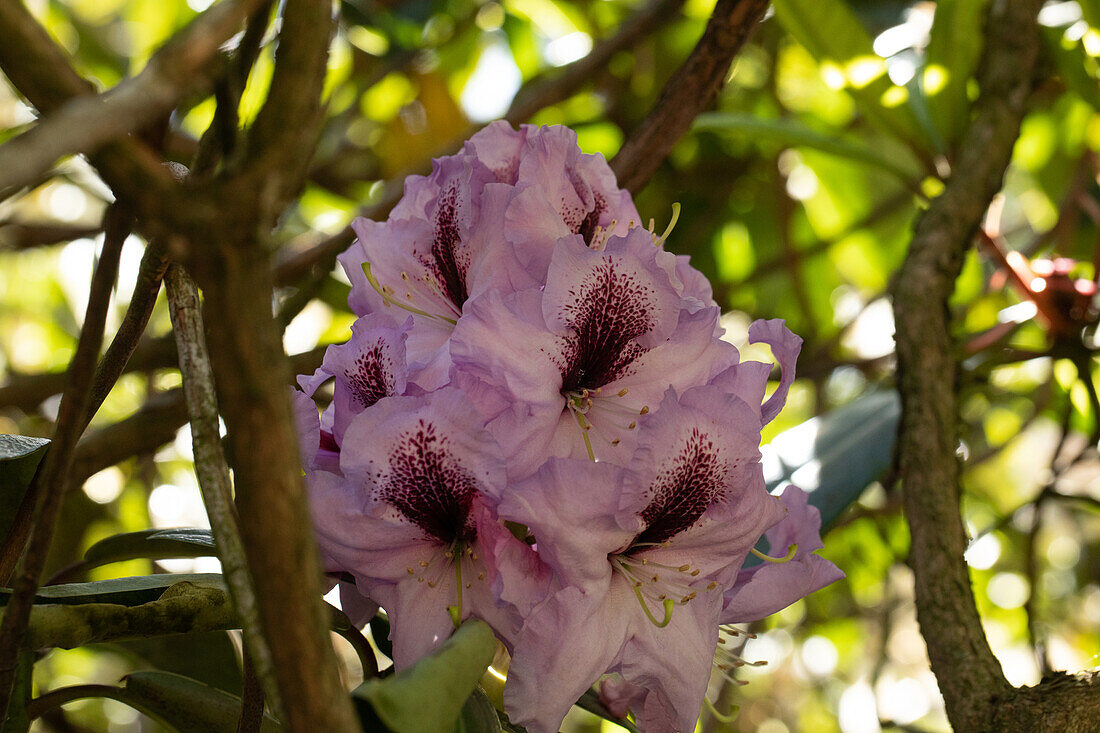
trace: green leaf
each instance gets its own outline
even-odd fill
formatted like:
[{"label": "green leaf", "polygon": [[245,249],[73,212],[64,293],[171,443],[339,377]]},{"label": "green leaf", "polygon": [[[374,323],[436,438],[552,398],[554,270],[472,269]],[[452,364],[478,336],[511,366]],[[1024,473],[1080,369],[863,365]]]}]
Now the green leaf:
[{"label": "green leaf", "polygon": [[[241,708],[241,698],[180,675],[161,671],[142,671],[133,673],[123,678],[124,702],[180,733],[232,733],[236,731]],[[266,733],[274,733],[282,729],[275,719],[265,714],[260,730]]]},{"label": "green leaf", "polygon": [[369,622],[372,638],[375,644],[383,654],[392,659],[393,655],[392,648],[392,644],[389,637],[390,631],[390,625],[387,617],[380,613],[373,616]]},{"label": "green leaf", "polygon": [[0,538],[6,537],[11,529],[27,490],[50,442],[46,439],[4,434],[0,436]]},{"label": "green leaf", "polygon": [[32,685],[33,667],[36,656],[34,652],[19,652],[16,662],[14,682],[6,717],[0,723],[0,733],[25,733],[29,730],[30,722],[26,708],[32,693]]},{"label": "green leaf", "polygon": [[210,530],[197,528],[153,529],[113,535],[94,544],[84,553],[84,562],[91,567],[140,558],[147,558],[151,560],[216,556],[215,542]]},{"label": "green leaf", "polygon": [[915,150],[927,154],[928,146],[910,109],[904,104],[890,107],[883,103],[884,96],[894,87],[887,75],[885,61],[875,54],[870,37],[847,3],[842,0],[774,0],[773,4],[778,22],[823,65],[829,65],[845,79],[845,86],[862,114],[875,127],[908,144]]},{"label": "green leaf", "polygon": [[1064,84],[1096,110],[1100,110],[1100,82],[1087,71],[1090,60],[1080,41],[1070,43],[1064,40],[1064,28],[1041,27],[1041,31],[1047,52],[1055,63],[1058,73]]},{"label": "green leaf", "polygon": [[822,534],[835,522],[846,508],[856,501],[869,484],[880,477],[891,466],[900,412],[900,401],[896,392],[871,392],[844,406],[809,420],[776,436],[762,451],[765,480],[770,491],[790,482],[809,493],[809,502],[821,512]]},{"label": "green leaf", "polygon": [[[131,577],[91,582],[54,585],[41,587],[35,597],[35,603],[65,604],[110,603],[128,606],[135,606],[158,599],[168,587],[182,581],[188,581],[200,585],[224,587],[222,575],[215,574],[167,574]],[[7,588],[0,588],[0,605],[5,605],[12,592]]]},{"label": "green leaf", "polygon": [[1081,9],[1084,20],[1094,29],[1100,28],[1100,0],[1077,0]]},{"label": "green leaf", "polygon": [[764,139],[785,145],[810,147],[831,154],[847,158],[880,168],[899,178],[906,187],[913,188],[920,172],[913,168],[905,168],[872,148],[836,136],[820,133],[792,119],[765,119],[747,115],[713,112],[700,114],[693,125],[695,130],[723,132],[732,133],[756,140]]},{"label": "green leaf", "polygon": [[388,678],[368,680],[353,691],[354,696],[368,701],[375,714],[390,729],[399,733],[419,733],[423,731],[448,731],[454,727],[464,706],[495,654],[497,642],[490,627],[480,620],[468,620],[430,656],[423,658],[410,668]]},{"label": "green leaf", "polygon": [[617,718],[600,702],[598,693],[590,687],[575,704],[579,707],[605,720],[612,722],[630,732],[631,733],[636,733],[636,727],[629,720]]},{"label": "green leaf", "polygon": [[228,634],[224,631],[208,631],[111,642],[105,646],[132,657],[136,668],[147,667],[182,675],[234,695],[240,695],[242,688],[242,676],[238,665],[236,652]]},{"label": "green leaf", "polygon": [[983,38],[982,21],[987,0],[938,0],[925,57],[925,64],[920,76],[932,120],[943,139],[949,147],[961,139],[969,120],[970,102],[967,92],[968,81],[976,69],[981,54]]},{"label": "green leaf", "polygon": [[502,727],[496,709],[480,686],[475,688],[463,707],[454,727],[454,733],[502,733]]}]

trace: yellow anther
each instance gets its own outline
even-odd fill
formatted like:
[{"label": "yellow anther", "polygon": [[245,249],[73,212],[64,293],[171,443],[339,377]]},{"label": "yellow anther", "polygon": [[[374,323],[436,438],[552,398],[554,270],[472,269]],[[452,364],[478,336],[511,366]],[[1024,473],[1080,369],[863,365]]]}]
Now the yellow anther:
[{"label": "yellow anther", "polygon": [[411,567],[407,567],[407,571],[409,575],[415,575],[414,569]]},{"label": "yellow anther", "polygon": [[690,568],[690,564],[683,564],[676,569],[680,572],[685,572],[689,570]]},{"label": "yellow anther", "polygon": [[643,406],[639,412],[640,415],[644,415],[649,413],[650,409],[648,405],[647,406]]},{"label": "yellow anther", "polygon": [[629,392],[627,388],[623,388],[617,392],[617,396],[622,397],[627,396],[625,395]]}]

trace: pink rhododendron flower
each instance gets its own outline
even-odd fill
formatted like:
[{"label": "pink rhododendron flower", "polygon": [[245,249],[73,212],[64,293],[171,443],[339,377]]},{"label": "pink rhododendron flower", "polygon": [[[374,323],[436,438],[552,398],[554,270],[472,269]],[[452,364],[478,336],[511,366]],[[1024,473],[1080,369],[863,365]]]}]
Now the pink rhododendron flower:
[{"label": "pink rhododendron flower", "polygon": [[340,453],[341,476],[319,470],[311,476],[310,495],[319,541],[325,554],[354,576],[362,594],[378,602],[390,614],[394,661],[400,670],[446,639],[460,620],[472,616],[486,620],[504,639],[514,636],[520,620],[496,603],[484,558],[486,546],[514,540],[506,529],[489,517],[489,507],[498,501],[504,486],[504,466],[493,439],[480,427],[465,396],[451,388],[423,397],[388,397],[356,416],[348,426]]},{"label": "pink rhododendron flower", "polygon": [[584,690],[606,672],[618,671],[626,681],[656,693],[661,708],[680,730],[692,730],[708,683],[726,590],[733,587],[744,559],[762,532],[784,517],[783,503],[766,492],[759,462],[759,421],[747,403],[708,385],[687,391],[679,399],[671,389],[657,410],[641,420],[637,447],[629,468],[575,459],[550,459],[536,475],[501,498],[500,515],[530,527],[540,556],[561,580],[562,588],[531,612],[517,641],[504,698],[514,721],[535,732],[557,730],[564,715]]},{"label": "pink rhododendron flower", "polygon": [[599,251],[585,246],[578,236],[562,238],[555,247],[543,287],[506,294],[490,294],[472,303],[450,342],[456,383],[472,395],[509,459],[509,474],[517,479],[532,473],[549,455],[623,461],[629,454],[638,417],[653,408],[670,386],[683,389],[702,384],[738,361],[736,349],[714,337],[718,316],[717,307],[691,311],[661,263],[664,253],[646,230],[633,229],[625,237],[612,236]]},{"label": "pink rhododendron flower", "polygon": [[786,517],[766,532],[765,537],[773,551],[783,552],[793,546],[797,550],[788,562],[778,563],[766,562],[740,570],[736,583],[726,592],[721,621],[726,624],[746,623],[764,618],[783,609],[802,598],[844,577],[843,573],[833,563],[813,553],[823,547],[820,537],[820,512],[808,503],[808,495],[796,486],[788,485],[780,496],[787,511]]}]

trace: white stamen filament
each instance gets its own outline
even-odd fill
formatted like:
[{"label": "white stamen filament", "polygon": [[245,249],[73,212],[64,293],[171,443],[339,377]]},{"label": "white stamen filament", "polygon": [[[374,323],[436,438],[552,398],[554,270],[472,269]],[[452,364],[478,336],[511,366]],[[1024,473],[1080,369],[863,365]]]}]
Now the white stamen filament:
[{"label": "white stamen filament", "polygon": [[396,297],[394,289],[387,285],[380,283],[373,273],[369,262],[364,262],[362,268],[368,282],[371,286],[381,297],[387,307],[395,306],[412,314],[435,320],[446,322],[454,326],[460,313],[448,297],[443,296],[437,285],[431,281],[430,277],[426,274],[423,279],[433,293],[441,297],[450,312],[455,316],[454,318],[439,314],[432,313],[412,305],[416,289],[407,274],[402,271],[402,281],[410,285],[410,289],[405,291],[404,295],[407,302],[403,302]]},{"label": "white stamen filament", "polygon": [[678,566],[671,566],[656,562],[646,557],[629,554],[620,554],[612,557],[612,567],[628,581],[641,596],[659,603],[670,600],[682,605],[686,604],[695,598],[701,590],[705,592],[716,588],[718,583],[711,583],[701,589],[695,587],[696,579],[700,571],[689,564]]},{"label": "white stamen filament", "polygon": [[623,438],[619,435],[615,435],[616,431],[630,431],[636,429],[638,416],[649,413],[650,409],[648,405],[644,405],[639,408],[626,404],[622,399],[629,394],[629,388],[623,388],[615,392],[603,392],[602,388],[589,389],[583,388],[565,393],[566,407],[574,416],[581,430],[583,439],[591,459],[596,461],[590,436],[594,435],[603,443],[612,447],[618,446]]}]

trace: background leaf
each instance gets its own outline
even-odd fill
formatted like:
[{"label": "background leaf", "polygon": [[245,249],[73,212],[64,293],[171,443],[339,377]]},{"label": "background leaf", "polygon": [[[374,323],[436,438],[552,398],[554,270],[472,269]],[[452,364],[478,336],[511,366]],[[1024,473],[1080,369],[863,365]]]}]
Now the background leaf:
[{"label": "background leaf", "polygon": [[159,670],[175,673],[238,696],[242,689],[242,677],[237,658],[237,653],[227,633],[223,631],[206,632],[164,636],[116,642],[102,646],[119,651],[134,660],[139,669],[147,665]]},{"label": "background leaf", "polygon": [[717,112],[700,114],[694,124],[694,129],[700,131],[713,131],[737,134],[753,140],[764,139],[791,146],[805,146],[881,168],[895,176],[904,184],[911,187],[920,174],[915,166],[907,168],[867,146],[849,141],[834,134],[820,133],[792,119],[765,119],[755,116]]},{"label": "background leaf", "polygon": [[[71,604],[94,603],[110,603],[128,606],[134,606],[158,599],[168,587],[183,581],[188,581],[196,584],[224,588],[224,583],[221,574],[204,573],[200,574],[169,574],[131,577],[80,583],[73,583],[41,587],[35,597],[36,603]],[[0,605],[6,604],[12,592],[7,588],[0,588]]]},{"label": "background leaf", "polygon": [[864,117],[882,131],[907,142],[914,150],[927,152],[927,146],[919,132],[919,125],[907,105],[884,106],[884,96],[893,86],[887,74],[885,61],[874,52],[870,36],[847,3],[837,0],[773,0],[777,21],[820,62],[832,63],[845,80],[846,88]]},{"label": "background leaf", "polygon": [[0,538],[6,537],[11,528],[24,497],[39,464],[44,456],[50,440],[18,435],[0,434]]},{"label": "background leaf", "polygon": [[797,485],[809,494],[809,502],[821,512],[823,534],[833,525],[846,508],[856,501],[871,482],[881,477],[892,464],[900,411],[900,399],[895,391],[869,393],[842,407],[813,418],[778,435],[762,449],[764,475],[769,490],[773,491],[788,483]]},{"label": "background leaf", "polygon": [[467,699],[454,726],[455,733],[501,733],[502,727],[496,709],[484,691],[478,685]]},{"label": "background leaf", "polygon": [[[240,698],[183,676],[161,671],[144,671],[130,674],[123,679],[126,702],[181,733],[231,733],[236,732],[241,706]],[[264,733],[275,733],[283,729],[276,720],[265,714],[260,730]]]},{"label": "background leaf", "polygon": [[982,19],[987,0],[938,0],[925,57],[925,66],[921,73],[921,80],[930,115],[940,135],[950,147],[960,139],[969,118],[970,102],[967,91],[968,82],[976,68],[982,48]]},{"label": "background leaf", "polygon": [[198,528],[153,529],[113,535],[94,544],[84,553],[84,561],[91,567],[138,558],[146,558],[151,560],[216,556],[215,542],[211,530]]}]

